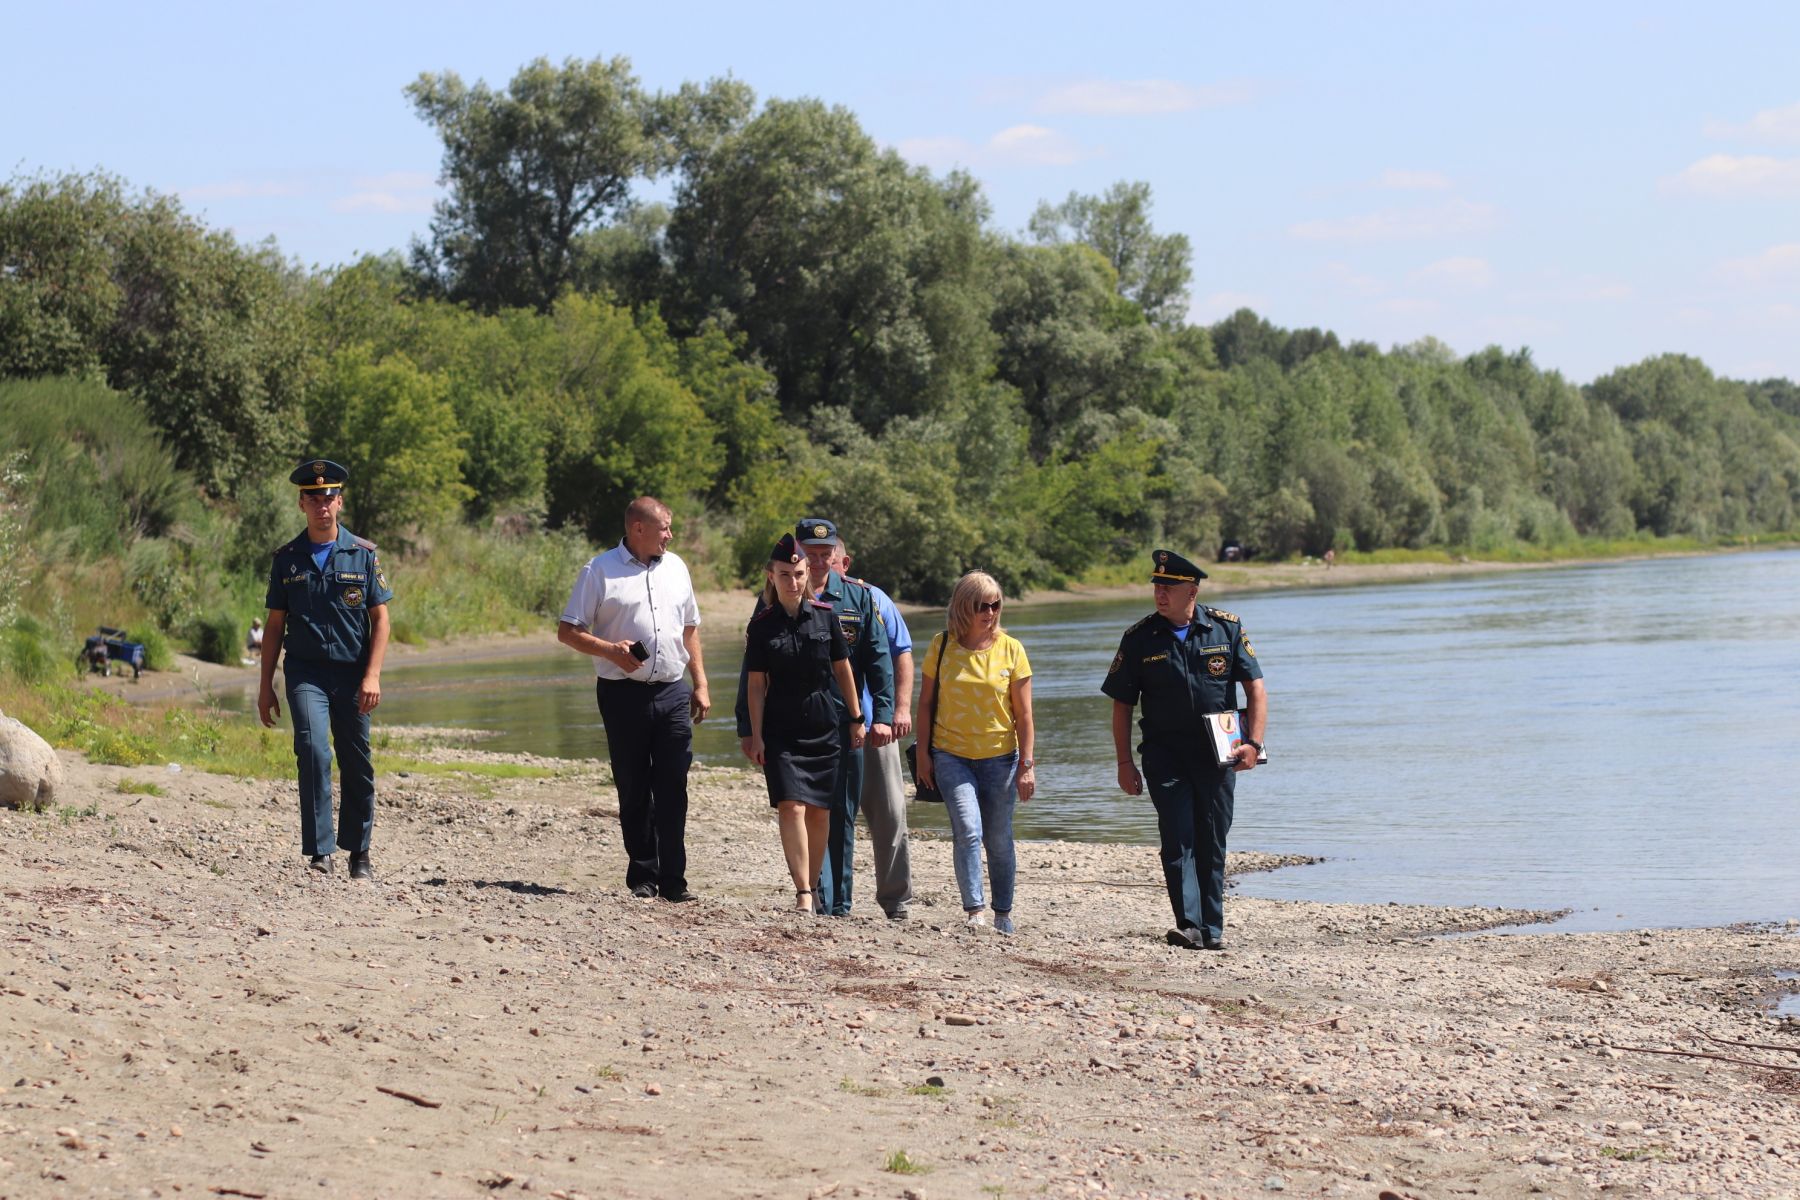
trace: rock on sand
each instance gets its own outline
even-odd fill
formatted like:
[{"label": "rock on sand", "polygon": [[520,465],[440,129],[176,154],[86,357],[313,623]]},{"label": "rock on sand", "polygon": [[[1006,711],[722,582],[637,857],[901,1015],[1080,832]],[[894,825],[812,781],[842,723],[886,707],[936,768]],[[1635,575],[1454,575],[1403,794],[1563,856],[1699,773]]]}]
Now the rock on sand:
[{"label": "rock on sand", "polygon": [[33,730],[16,720],[0,714],[0,806],[27,809],[42,809],[50,804],[62,780],[62,765],[51,746]]}]

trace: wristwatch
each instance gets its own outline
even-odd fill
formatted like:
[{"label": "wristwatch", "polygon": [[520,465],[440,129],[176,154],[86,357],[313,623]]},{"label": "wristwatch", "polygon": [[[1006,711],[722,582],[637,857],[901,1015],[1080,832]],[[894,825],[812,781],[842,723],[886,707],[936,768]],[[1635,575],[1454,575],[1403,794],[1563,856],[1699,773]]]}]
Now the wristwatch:
[{"label": "wristwatch", "polygon": [[1018,764],[1017,770],[1021,772],[1034,768],[1034,759],[1022,759]]},{"label": "wristwatch", "polygon": [[1254,747],[1260,753],[1264,752],[1264,747],[1262,743],[1253,739],[1248,738],[1244,738],[1243,743]]}]

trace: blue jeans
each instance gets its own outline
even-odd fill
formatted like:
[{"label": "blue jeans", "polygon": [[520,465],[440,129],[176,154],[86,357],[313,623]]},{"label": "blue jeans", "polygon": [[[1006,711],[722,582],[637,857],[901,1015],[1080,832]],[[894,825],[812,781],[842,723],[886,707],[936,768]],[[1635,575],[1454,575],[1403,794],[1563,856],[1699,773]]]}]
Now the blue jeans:
[{"label": "blue jeans", "polygon": [[981,866],[982,850],[985,846],[993,911],[1007,914],[1013,909],[1016,863],[1013,833],[1013,817],[1016,801],[1014,786],[1018,756],[1016,751],[992,758],[968,759],[933,748],[932,759],[937,786],[943,795],[954,838],[954,866],[964,909],[969,912],[984,907]]},{"label": "blue jeans", "polygon": [[[333,854],[339,848],[363,853],[370,849],[375,797],[375,778],[370,749],[370,717],[358,710],[357,696],[363,676],[363,666],[354,664],[297,661],[289,656],[283,668],[299,778],[302,853],[309,856]],[[341,812],[334,831],[331,768],[334,747],[342,785]]]}]

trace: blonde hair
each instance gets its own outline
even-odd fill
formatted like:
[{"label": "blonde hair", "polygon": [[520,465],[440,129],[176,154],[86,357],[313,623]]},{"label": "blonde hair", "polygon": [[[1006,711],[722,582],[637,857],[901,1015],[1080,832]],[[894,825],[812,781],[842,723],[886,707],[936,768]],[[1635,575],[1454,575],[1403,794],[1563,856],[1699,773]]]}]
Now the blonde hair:
[{"label": "blonde hair", "polygon": [[[965,637],[974,624],[977,603],[1004,599],[998,582],[981,570],[973,570],[962,576],[956,584],[947,609],[947,620],[951,633],[960,640]],[[996,622],[996,635],[1003,631]]]}]

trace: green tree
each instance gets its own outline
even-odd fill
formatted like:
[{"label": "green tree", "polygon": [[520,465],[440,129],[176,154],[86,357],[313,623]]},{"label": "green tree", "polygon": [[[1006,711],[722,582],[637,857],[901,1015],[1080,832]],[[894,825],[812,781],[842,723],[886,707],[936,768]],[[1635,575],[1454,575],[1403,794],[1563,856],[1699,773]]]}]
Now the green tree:
[{"label": "green tree", "polygon": [[185,467],[218,497],[297,454],[304,432],[300,420],[308,366],[296,273],[271,245],[242,248],[226,233],[208,230],[183,212],[176,200],[149,193],[130,199],[119,180],[104,176],[69,175],[28,181],[0,190],[0,372],[18,375],[103,371],[110,385],[137,397]]},{"label": "green tree", "polygon": [[454,299],[466,300],[485,311],[517,306],[547,311],[576,273],[575,241],[587,230],[631,212],[634,181],[655,178],[676,163],[683,144],[703,143],[708,130],[741,120],[752,102],[747,89],[729,80],[667,98],[644,90],[623,56],[607,60],[568,59],[559,67],[540,57],[517,71],[504,93],[479,82],[470,87],[455,73],[423,74],[405,90],[417,114],[435,128],[445,146],[441,175],[451,194],[437,205],[430,244],[414,244],[413,261],[422,278]]},{"label": "green tree", "polygon": [[774,375],[783,412],[792,417],[821,406],[844,407],[871,430],[900,415],[934,411],[974,380],[988,361],[987,297],[981,281],[983,201],[973,180],[958,174],[939,181],[876,146],[847,110],[806,101],[771,101],[753,120],[689,162],[681,181],[667,239],[673,277],[680,286],[667,305],[671,321],[685,333],[712,320],[745,337],[745,347]]},{"label": "green tree", "polygon": [[1150,221],[1151,191],[1149,183],[1120,181],[1098,197],[1072,193],[1060,204],[1040,203],[1029,223],[1029,231],[1040,244],[1057,245],[1071,242],[1092,247],[1114,268],[1119,293],[1137,303],[1151,323],[1170,330],[1185,324],[1191,275],[1191,246],[1185,234],[1156,234]]},{"label": "green tree", "polygon": [[996,375],[1019,392],[1031,430],[1033,452],[1040,460],[1048,456],[1084,412],[1114,412],[1128,405],[1139,405],[1169,386],[1173,363],[1159,352],[1158,336],[1135,304],[1116,294],[1116,274],[1098,252],[1085,245],[1033,246],[1007,244],[996,251],[995,304],[991,319],[997,343]]},{"label": "green tree", "polygon": [[702,403],[665,364],[677,363],[680,352],[656,326],[641,328],[628,311],[596,299],[570,294],[559,300],[545,327],[554,335],[543,344],[557,371],[556,389],[546,398],[548,516],[552,524],[576,523],[596,540],[609,540],[618,533],[619,515],[633,496],[649,492],[676,506],[705,489],[717,473],[723,454]]},{"label": "green tree", "polygon": [[448,385],[442,376],[423,372],[403,355],[395,354],[376,362],[367,347],[351,347],[332,356],[309,401],[309,420],[315,452],[344,464],[351,476],[346,491],[346,523],[368,539],[404,545],[417,539],[418,533],[454,515],[470,491],[461,481],[464,450],[455,412],[447,397]]}]

